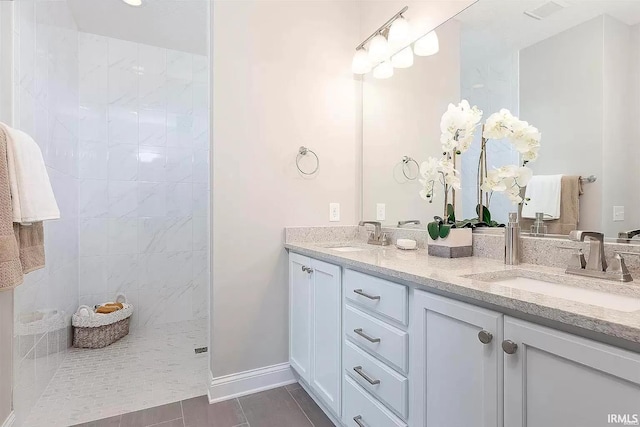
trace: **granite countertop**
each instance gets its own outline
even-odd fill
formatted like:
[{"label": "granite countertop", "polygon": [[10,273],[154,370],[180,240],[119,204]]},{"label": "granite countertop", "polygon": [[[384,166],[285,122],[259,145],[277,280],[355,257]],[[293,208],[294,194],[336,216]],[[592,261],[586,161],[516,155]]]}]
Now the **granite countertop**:
[{"label": "granite countertop", "polygon": [[[463,299],[477,301],[493,308],[504,309],[508,314],[514,312],[585,330],[628,341],[634,344],[640,344],[640,310],[629,312],[620,311],[601,305],[594,305],[503,285],[491,280],[514,276],[517,269],[517,275],[598,291],[640,299],[640,283],[634,282],[627,284],[564,274],[564,269],[527,264],[516,266],[506,266],[502,262],[486,258],[474,257],[451,259],[432,257],[423,249],[412,251],[399,250],[393,246],[383,247],[369,245],[357,241],[330,243],[289,242],[284,244],[288,250],[324,261],[371,274],[394,281],[412,285],[417,288]],[[355,252],[338,252],[332,246],[356,246],[364,250]]]}]

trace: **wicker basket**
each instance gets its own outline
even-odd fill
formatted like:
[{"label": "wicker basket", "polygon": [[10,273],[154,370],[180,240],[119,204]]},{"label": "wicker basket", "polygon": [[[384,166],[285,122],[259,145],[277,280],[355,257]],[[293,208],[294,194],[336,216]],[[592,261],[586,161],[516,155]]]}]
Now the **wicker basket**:
[{"label": "wicker basket", "polygon": [[72,323],[74,327],[74,333],[73,346],[79,348],[103,348],[115,342],[125,336],[129,333],[129,328],[130,318],[133,313],[133,306],[125,302],[123,297],[119,296],[117,301],[123,303],[123,308],[115,312],[107,314],[102,314],[96,313],[92,308],[85,306],[79,307],[77,312],[72,316]]}]

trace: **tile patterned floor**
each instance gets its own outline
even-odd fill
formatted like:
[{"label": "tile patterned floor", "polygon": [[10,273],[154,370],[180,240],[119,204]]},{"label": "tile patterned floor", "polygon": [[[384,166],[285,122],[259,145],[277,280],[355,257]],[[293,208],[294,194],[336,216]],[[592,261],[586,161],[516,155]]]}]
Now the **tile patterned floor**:
[{"label": "tile patterned floor", "polygon": [[[157,328],[135,331],[115,344],[100,350],[71,349],[24,423],[24,427],[65,427],[84,422],[116,416],[119,421],[119,415],[167,404],[206,394],[208,373],[208,353],[196,355],[194,349],[208,344],[206,320],[168,324]],[[147,418],[138,419],[129,414],[123,418],[122,426],[147,426]],[[152,420],[168,421],[162,409],[159,416],[152,411],[145,416]],[[94,424],[104,427],[121,424]],[[180,403],[174,404],[172,408],[181,408]],[[174,424],[168,423],[162,427],[169,427]]]},{"label": "tile patterned floor", "polygon": [[126,414],[97,421],[78,425],[75,427],[236,427],[334,427],[334,425],[299,384],[295,384],[288,386],[274,389],[227,401],[209,405],[206,395],[162,406]]}]

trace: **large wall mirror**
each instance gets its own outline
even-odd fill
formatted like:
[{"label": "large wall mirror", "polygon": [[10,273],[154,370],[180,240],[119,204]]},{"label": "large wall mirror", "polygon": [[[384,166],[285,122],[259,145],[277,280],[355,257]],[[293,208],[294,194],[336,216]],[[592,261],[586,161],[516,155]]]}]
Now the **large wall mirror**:
[{"label": "large wall mirror", "polygon": [[[419,197],[419,164],[430,156],[441,156],[440,120],[448,105],[465,99],[485,112],[483,121],[491,114],[504,108],[537,127],[542,135],[538,160],[528,165],[535,175],[583,176],[583,193],[580,197],[578,229],[603,231],[610,238],[618,238],[619,233],[640,229],[640,123],[640,1],[607,0],[555,1],[533,0],[480,0],[435,30],[439,40],[439,53],[426,57],[416,57],[413,67],[396,70],[391,78],[378,80],[367,74],[363,82],[363,217],[368,220],[381,219],[385,225],[396,226],[399,221],[420,220],[422,228],[443,210],[441,202],[429,203]],[[455,195],[457,217],[476,217],[477,193],[476,189],[480,134],[479,130],[471,148],[457,159],[456,166],[460,173],[462,187]],[[487,148],[488,169],[522,162],[521,154],[505,141],[493,141]],[[518,210],[504,194],[495,193],[491,200],[492,217],[499,222],[506,222],[509,212]]]}]

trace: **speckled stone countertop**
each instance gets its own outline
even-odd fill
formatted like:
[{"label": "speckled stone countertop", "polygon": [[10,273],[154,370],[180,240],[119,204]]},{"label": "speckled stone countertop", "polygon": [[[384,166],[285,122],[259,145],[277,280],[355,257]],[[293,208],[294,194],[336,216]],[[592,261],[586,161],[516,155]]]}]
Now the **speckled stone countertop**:
[{"label": "speckled stone countertop", "polygon": [[498,309],[503,308],[507,314],[518,313],[537,318],[631,342],[635,350],[640,341],[640,311],[624,312],[598,305],[593,305],[502,285],[492,280],[513,276],[528,277],[598,291],[640,299],[640,283],[621,284],[616,282],[565,275],[563,269],[527,264],[511,267],[495,260],[477,257],[446,259],[427,256],[426,250],[402,251],[393,246],[381,247],[366,244],[356,239],[349,241],[345,238],[336,239],[338,245],[359,247],[364,250],[353,252],[340,252],[330,247],[337,245],[326,242],[288,241],[284,245],[290,251],[394,281],[407,284],[426,291],[431,291]]}]

